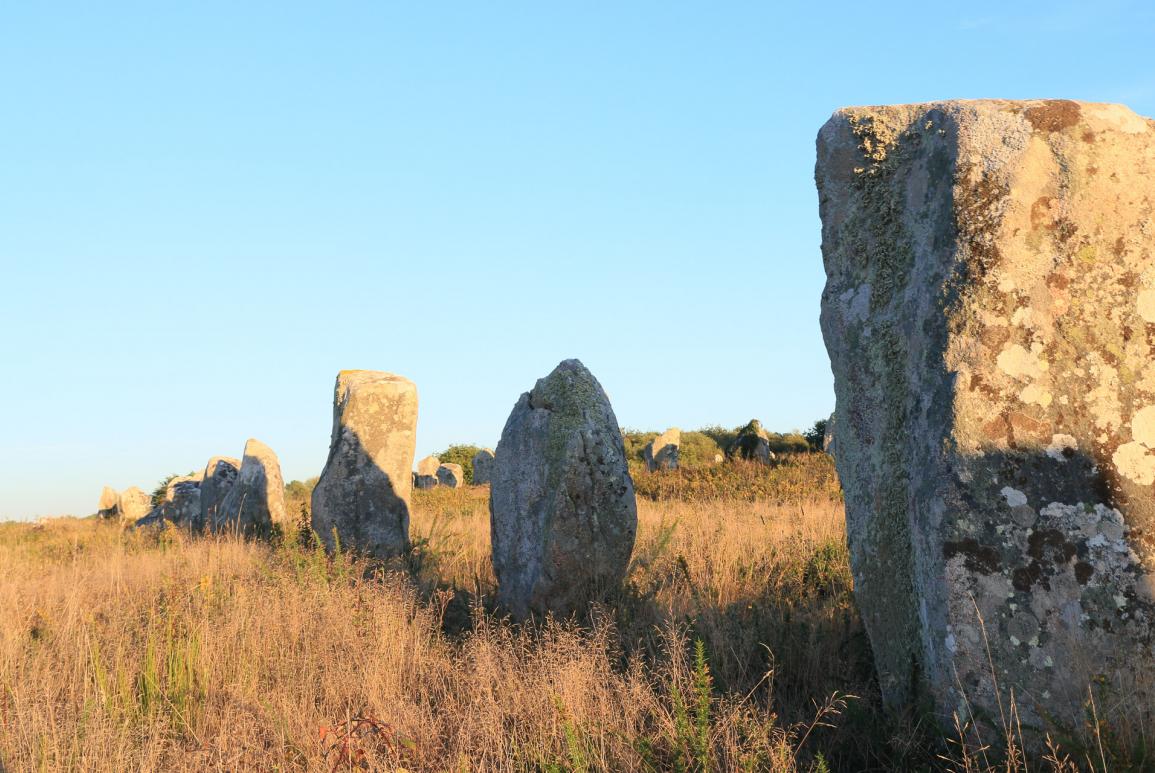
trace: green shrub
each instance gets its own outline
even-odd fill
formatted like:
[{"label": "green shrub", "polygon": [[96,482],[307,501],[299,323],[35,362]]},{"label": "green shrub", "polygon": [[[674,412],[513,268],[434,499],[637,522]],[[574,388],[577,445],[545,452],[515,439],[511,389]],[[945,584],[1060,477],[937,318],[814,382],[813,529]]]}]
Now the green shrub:
[{"label": "green shrub", "polygon": [[286,510],[292,518],[299,517],[303,522],[308,521],[311,511],[311,495],[318,482],[319,477],[311,477],[304,481],[294,480],[285,485]]},{"label": "green shrub", "polygon": [[442,464],[459,464],[463,470],[464,484],[471,485],[473,481],[473,458],[482,448],[474,445],[455,444],[450,446],[444,451],[435,455]]},{"label": "green shrub", "polygon": [[828,419],[818,419],[813,425],[804,435],[812,451],[820,451],[824,450],[824,442],[828,423]]},{"label": "green shrub", "polygon": [[805,436],[796,431],[783,434],[777,433],[768,433],[770,449],[773,453],[778,454],[803,453],[810,451],[810,444]]},{"label": "green shrub", "polygon": [[725,453],[714,439],[702,431],[682,432],[681,439],[681,445],[679,451],[679,465],[686,467],[702,467],[714,464],[716,455]]},{"label": "green shrub", "polygon": [[715,442],[725,455],[729,456],[732,447],[737,438],[738,433],[741,428],[729,429],[724,428],[719,425],[714,425],[701,428],[698,432],[710,438]]}]

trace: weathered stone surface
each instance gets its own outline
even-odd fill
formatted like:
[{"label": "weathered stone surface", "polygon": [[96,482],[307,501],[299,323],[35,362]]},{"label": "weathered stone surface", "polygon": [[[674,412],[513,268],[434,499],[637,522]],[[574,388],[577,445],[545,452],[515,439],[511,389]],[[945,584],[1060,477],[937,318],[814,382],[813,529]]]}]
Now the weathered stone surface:
[{"label": "weathered stone surface", "polygon": [[438,483],[437,471],[441,465],[440,460],[434,456],[429,456],[420,460],[417,464],[417,471],[414,480],[414,486],[419,489],[428,489],[436,487]]},{"label": "weathered stone surface", "polygon": [[474,456],[472,460],[473,469],[472,482],[473,485],[483,485],[492,483],[495,455],[493,450],[485,448],[478,451]]},{"label": "weathered stone surface", "polygon": [[201,473],[174,477],[167,483],[165,493],[165,501],[173,501],[176,495],[178,486],[188,483],[195,483],[199,486],[203,476],[203,472]]},{"label": "weathered stone surface", "polygon": [[767,463],[776,458],[774,453],[770,450],[769,436],[757,419],[753,419],[739,431],[734,442],[733,455],[743,459]]},{"label": "weathered stone surface", "polygon": [[255,439],[249,439],[246,444],[240,468],[235,481],[221,501],[213,520],[213,531],[238,532],[248,534],[265,534],[277,527],[286,527],[288,522],[284,499],[284,485],[277,456],[269,447]]},{"label": "weathered stone surface", "polygon": [[330,549],[335,547],[334,533],[342,545],[381,558],[402,554],[409,547],[409,520],[412,471],[416,438],[418,399],[416,385],[403,377],[379,371],[347,370],[338,374],[334,393],[333,428],[328,460],[312,495],[312,527]]},{"label": "weathered stone surface", "polygon": [[678,469],[679,464],[679,455],[681,440],[681,432],[679,428],[669,428],[644,447],[643,452],[643,457],[649,471]]},{"label": "weathered stone surface", "polygon": [[439,485],[451,488],[457,488],[464,485],[464,471],[462,465],[451,463],[444,463],[438,466],[436,477]]},{"label": "weathered stone surface", "polygon": [[99,500],[97,513],[100,518],[109,518],[118,517],[119,513],[118,509],[119,495],[116,490],[106,485],[102,490]]},{"label": "weathered stone surface", "polygon": [[199,517],[188,525],[195,532],[203,531],[214,523],[222,502],[236,480],[242,463],[233,457],[215,456],[209,460],[202,474],[200,497],[201,511]]},{"label": "weathered stone surface", "polygon": [[120,518],[133,522],[145,516],[151,510],[151,498],[149,494],[137,487],[131,487],[120,493],[118,500],[117,511]]},{"label": "weathered stone surface", "polygon": [[958,685],[975,711],[999,717],[991,664],[1005,704],[1012,688],[1025,725],[1080,722],[1089,684],[1126,700],[1127,706],[1150,705],[1155,674],[1152,564],[1155,511],[1155,226],[1155,124],[1120,106],[1053,101],[980,101],[847,109],[837,112],[819,133],[817,170],[826,274],[821,320],[836,382],[836,461],[845,496],[856,595],[872,642],[885,699],[892,705],[910,704],[927,688],[941,715],[968,712]]},{"label": "weathered stone surface", "polygon": [[490,498],[493,566],[499,583],[498,602],[518,617],[549,611],[563,615],[580,610],[589,600],[621,583],[634,545],[637,523],[636,502],[618,424],[606,394],[591,373],[578,360],[566,360],[519,399],[505,425],[497,450]]},{"label": "weathered stone surface", "polygon": [[193,529],[201,517],[201,483],[198,476],[184,476],[172,479],[167,486],[165,500],[136,522],[135,526],[156,525],[166,521],[185,528]]}]

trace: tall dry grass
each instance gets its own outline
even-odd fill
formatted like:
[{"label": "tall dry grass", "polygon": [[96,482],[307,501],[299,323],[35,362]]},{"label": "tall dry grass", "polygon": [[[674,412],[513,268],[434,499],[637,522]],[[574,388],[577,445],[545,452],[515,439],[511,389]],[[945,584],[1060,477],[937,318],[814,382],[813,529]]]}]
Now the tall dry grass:
[{"label": "tall dry grass", "polygon": [[179,532],[139,533],[98,521],[60,519],[43,526],[0,523],[0,770],[152,771],[157,770],[665,771],[724,770],[1012,769],[980,749],[952,747],[924,719],[886,719],[878,706],[869,649],[852,601],[841,504],[828,496],[782,504],[731,498],[716,490],[698,499],[639,501],[639,538],[625,588],[582,620],[511,623],[490,611],[494,582],[489,562],[487,491],[470,489],[416,492],[412,522],[413,553],[393,566],[377,567],[291,539],[277,545],[228,539],[190,539]]},{"label": "tall dry grass", "polygon": [[[424,492],[416,497],[412,530],[417,547],[407,564],[373,571],[346,557],[329,558],[307,546],[128,532],[97,521],[59,520],[42,527],[6,523],[0,530],[0,762],[12,770],[329,770],[359,759],[379,770],[537,770],[794,769],[819,733],[814,717],[832,718],[839,699],[824,711],[800,697],[811,681],[822,704],[845,682],[826,659],[834,645],[821,631],[855,629],[841,540],[839,507],[829,502],[797,507],[641,502],[637,553],[622,596],[582,620],[513,625],[486,610],[494,585],[488,558],[488,502],[482,490]],[[790,693],[788,717],[778,718],[775,689]],[[810,587],[810,602],[794,591]]]}]

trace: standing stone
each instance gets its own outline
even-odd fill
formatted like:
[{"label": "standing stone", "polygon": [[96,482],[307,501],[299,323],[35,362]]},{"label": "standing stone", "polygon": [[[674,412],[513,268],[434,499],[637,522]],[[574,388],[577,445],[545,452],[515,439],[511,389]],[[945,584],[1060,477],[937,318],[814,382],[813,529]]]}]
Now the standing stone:
[{"label": "standing stone", "polygon": [[97,515],[102,518],[112,518],[118,516],[118,506],[119,496],[115,489],[105,485],[102,490],[99,500]]},{"label": "standing stone", "polygon": [[940,713],[1000,717],[997,684],[1005,707],[1012,688],[1025,726],[1081,723],[1089,684],[1130,706],[1151,705],[1155,681],[1153,564],[1155,515],[1155,232],[1150,215],[1155,196],[1155,124],[1122,106],[1050,100],[953,102],[839,110],[819,132],[817,174],[827,279],[820,317],[836,383],[836,464],[844,490],[855,592],[872,642],[884,698],[892,707],[916,704],[927,692]]},{"label": "standing stone", "polygon": [[411,480],[416,438],[418,401],[416,385],[407,379],[390,373],[361,370],[345,370],[338,374],[334,393],[333,428],[328,460],[312,495],[312,527],[331,551],[336,545],[334,532],[341,545],[381,558],[402,554],[408,548]]},{"label": "standing stone", "polygon": [[649,471],[678,469],[679,464],[679,456],[681,440],[681,431],[677,428],[669,428],[644,447],[643,456]]},{"label": "standing stone", "polygon": [[236,480],[221,502],[213,521],[214,531],[237,532],[249,534],[267,534],[276,527],[284,528],[288,523],[284,499],[284,485],[277,456],[269,447],[255,439],[249,439],[245,446],[242,462]]},{"label": "standing stone", "polygon": [[634,545],[637,523],[636,502],[619,427],[607,396],[593,375],[577,360],[566,360],[518,401],[506,423],[497,449],[490,501],[493,567],[499,584],[497,602],[520,618],[549,611],[563,616],[581,610],[588,601],[621,584]]},{"label": "standing stone", "polygon": [[451,488],[458,488],[464,484],[464,471],[462,465],[451,463],[443,463],[437,468],[436,477],[439,485]]},{"label": "standing stone", "polygon": [[492,483],[495,454],[491,449],[484,448],[478,451],[474,456],[472,460],[473,471],[472,480],[472,485],[483,485]]},{"label": "standing stone", "polygon": [[117,511],[119,518],[127,521],[134,522],[148,514],[151,508],[151,498],[149,494],[137,487],[131,487],[121,492],[118,498]]},{"label": "standing stone", "polygon": [[753,419],[747,425],[740,429],[734,442],[733,454],[743,459],[766,463],[776,458],[770,447],[769,436],[757,419]]},{"label": "standing stone", "polygon": [[156,525],[166,521],[181,527],[192,529],[199,520],[201,513],[201,483],[196,476],[184,476],[171,480],[166,488],[165,500],[155,507],[146,515],[136,521],[135,526]]},{"label": "standing stone", "polygon": [[836,423],[836,414],[832,413],[826,422],[823,439],[823,451],[831,456],[834,456],[836,447],[834,430]]},{"label": "standing stone", "polygon": [[440,460],[434,456],[429,456],[424,458],[417,463],[417,472],[414,481],[415,487],[419,489],[430,489],[438,486],[438,470],[441,465]]},{"label": "standing stone", "polygon": [[217,456],[210,459],[204,470],[200,494],[200,516],[189,525],[194,532],[201,532],[214,523],[222,502],[237,479],[241,464],[239,460],[229,457]]}]

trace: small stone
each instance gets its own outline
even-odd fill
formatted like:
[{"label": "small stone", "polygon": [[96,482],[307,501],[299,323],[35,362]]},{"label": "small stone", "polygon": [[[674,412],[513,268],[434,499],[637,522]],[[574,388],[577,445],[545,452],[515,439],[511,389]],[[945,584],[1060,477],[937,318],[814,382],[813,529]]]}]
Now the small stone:
[{"label": "small stone", "polygon": [[733,454],[743,459],[767,463],[776,458],[774,453],[770,450],[769,436],[757,419],[753,419],[745,426],[738,431],[733,448]]},{"label": "small stone", "polygon": [[646,445],[642,452],[648,471],[667,470],[678,469],[681,435],[681,431],[677,427],[668,429]]},{"label": "small stone", "polygon": [[495,455],[492,449],[483,448],[476,453],[472,460],[473,469],[472,480],[472,485],[483,485],[490,484],[492,479]]},{"label": "small stone", "polygon": [[108,518],[119,517],[118,508],[119,496],[115,489],[105,485],[102,490],[99,500],[97,513],[100,518]]},{"label": "small stone", "polygon": [[835,456],[836,442],[835,428],[836,424],[836,414],[832,413],[826,422],[823,440],[823,451],[831,456]]},{"label": "small stone", "polygon": [[436,477],[439,485],[450,488],[458,488],[464,485],[464,472],[461,465],[453,463],[444,463],[439,465],[436,473]]},{"label": "small stone", "polygon": [[428,456],[418,461],[416,476],[414,479],[414,487],[420,489],[430,489],[436,487],[438,483],[437,471],[441,465],[440,460],[434,456]]}]

